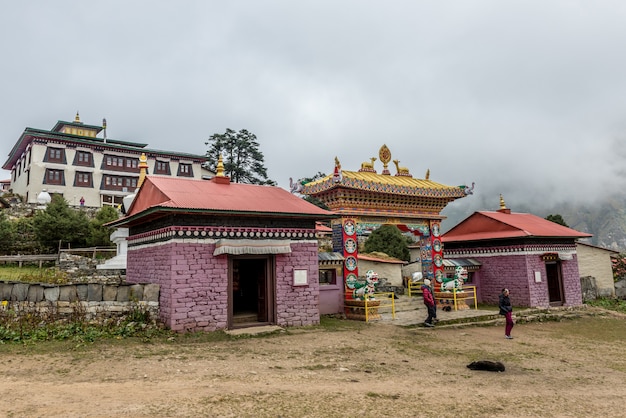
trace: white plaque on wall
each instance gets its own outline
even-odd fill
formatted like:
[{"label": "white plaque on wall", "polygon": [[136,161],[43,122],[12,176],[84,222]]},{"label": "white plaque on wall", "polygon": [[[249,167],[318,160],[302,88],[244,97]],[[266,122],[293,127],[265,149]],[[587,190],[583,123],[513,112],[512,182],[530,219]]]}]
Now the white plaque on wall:
[{"label": "white plaque on wall", "polygon": [[294,269],[293,285],[296,286],[301,286],[308,285],[308,271],[305,269]]},{"label": "white plaque on wall", "polygon": [[541,273],[540,271],[536,271],[534,272],[535,282],[538,283],[542,281],[541,278]]}]

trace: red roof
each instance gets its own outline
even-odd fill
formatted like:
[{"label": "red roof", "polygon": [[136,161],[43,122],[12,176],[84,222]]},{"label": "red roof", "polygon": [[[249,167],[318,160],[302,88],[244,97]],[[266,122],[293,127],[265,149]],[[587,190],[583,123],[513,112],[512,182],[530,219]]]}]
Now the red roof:
[{"label": "red roof", "polygon": [[320,222],[316,222],[315,228],[317,233],[324,234],[330,234],[333,232],[332,228],[326,226]]},{"label": "red roof", "polygon": [[131,217],[149,209],[172,209],[222,213],[226,212],[251,215],[289,215],[323,219],[327,219],[335,215],[331,212],[320,208],[302,199],[279,187],[234,183],[230,183],[226,178],[207,180],[187,179],[153,176],[147,176],[128,211],[127,217]]},{"label": "red roof", "polygon": [[501,239],[530,237],[551,238],[582,238],[591,237],[591,234],[583,233],[531,214],[503,212],[483,211],[476,212],[444,234],[442,238],[444,242],[471,241]]}]

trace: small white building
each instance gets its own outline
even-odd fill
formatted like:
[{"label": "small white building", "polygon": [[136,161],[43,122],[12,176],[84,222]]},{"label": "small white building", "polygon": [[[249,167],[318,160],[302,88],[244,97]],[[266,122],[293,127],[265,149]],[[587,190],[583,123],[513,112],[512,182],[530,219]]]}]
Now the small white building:
[{"label": "small white building", "polygon": [[596,279],[597,297],[615,297],[615,288],[611,257],[617,257],[620,252],[580,242],[576,242],[576,249],[578,260],[578,265],[580,277],[592,276]]}]

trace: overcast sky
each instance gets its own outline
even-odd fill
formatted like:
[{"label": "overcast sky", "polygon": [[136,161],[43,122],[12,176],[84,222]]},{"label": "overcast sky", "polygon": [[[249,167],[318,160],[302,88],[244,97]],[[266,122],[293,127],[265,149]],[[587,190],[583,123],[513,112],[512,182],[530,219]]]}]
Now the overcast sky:
[{"label": "overcast sky", "polygon": [[0,155],[3,163],[25,127],[51,129],[58,120],[71,121],[78,110],[83,123],[97,125],[106,117],[108,138],[145,143],[152,149],[204,154],[209,135],[245,128],[257,136],[270,178],[288,190],[290,180],[332,171],[336,155],[345,170],[356,170],[385,144],[400,163],[421,179],[429,168],[431,180],[450,185],[476,183],[475,194],[454,204],[485,205],[477,209],[497,209],[500,192],[511,208],[517,202],[556,202],[573,198],[590,200],[623,188],[626,169],[626,1],[611,1],[363,1],[60,1],[4,1],[0,18]]}]

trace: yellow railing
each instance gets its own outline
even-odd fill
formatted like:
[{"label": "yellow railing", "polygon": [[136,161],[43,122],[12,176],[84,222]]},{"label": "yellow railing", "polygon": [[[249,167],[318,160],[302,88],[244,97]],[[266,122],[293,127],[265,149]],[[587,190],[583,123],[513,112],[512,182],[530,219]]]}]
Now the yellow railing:
[{"label": "yellow railing", "polygon": [[374,319],[380,319],[379,308],[391,308],[392,319],[395,319],[395,296],[393,292],[379,292],[372,295],[374,296],[366,295],[365,294],[364,299],[352,299],[347,296],[352,296],[352,293],[347,293],[344,302],[344,306],[347,319],[363,319],[367,322]]},{"label": "yellow railing", "polygon": [[422,281],[416,282],[414,282],[409,279],[407,283],[407,288],[409,297],[416,295],[417,295],[421,296],[423,293],[421,289],[422,284],[424,283]]},{"label": "yellow railing", "polygon": [[394,292],[381,292],[379,293],[374,293],[374,298],[380,302],[379,308],[391,308],[392,319],[396,319],[395,310],[395,296]]},{"label": "yellow railing", "polygon": [[[435,299],[439,301],[453,299],[453,305],[455,312],[459,307],[459,301],[462,301],[465,305],[465,301],[469,299],[473,299],[474,305],[474,309],[477,309],[477,303],[476,286],[468,285],[464,285],[461,290],[454,289],[449,292],[439,292],[435,292]],[[456,295],[459,293],[471,293],[471,296],[467,296],[459,297]],[[444,293],[447,295],[444,297],[440,296]]]}]

